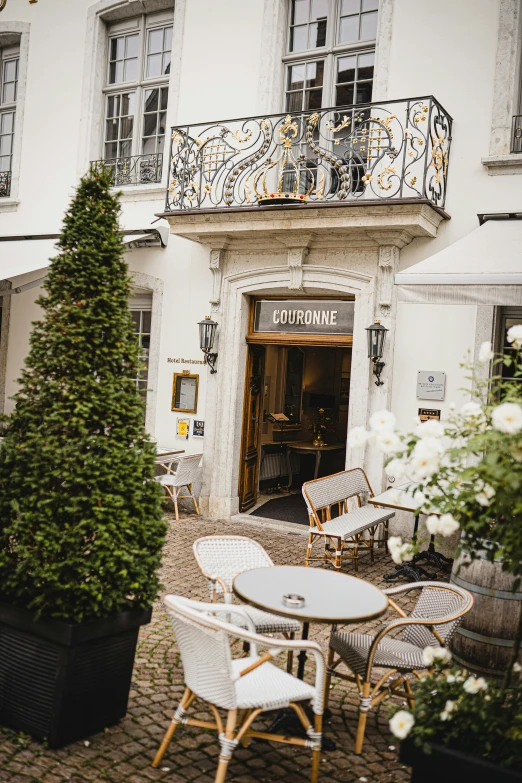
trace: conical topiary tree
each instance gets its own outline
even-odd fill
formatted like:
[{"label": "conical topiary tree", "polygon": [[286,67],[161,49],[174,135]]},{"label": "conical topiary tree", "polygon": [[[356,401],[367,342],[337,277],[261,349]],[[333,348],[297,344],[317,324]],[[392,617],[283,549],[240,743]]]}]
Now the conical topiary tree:
[{"label": "conical topiary tree", "polygon": [[65,219],[58,245],[60,252],[51,265],[45,286],[47,294],[38,299],[44,317],[34,324],[28,356],[0,452],[0,600],[29,609],[37,616],[50,617],[76,623],[101,618],[132,608],[151,606],[159,586],[157,574],[166,527],[162,520],[160,487],[153,480],[154,448],[143,428],[143,401],[134,387],[139,365],[139,351],[128,308],[130,285],[118,221],[119,199],[111,193],[109,172],[93,168],[82,180]]}]

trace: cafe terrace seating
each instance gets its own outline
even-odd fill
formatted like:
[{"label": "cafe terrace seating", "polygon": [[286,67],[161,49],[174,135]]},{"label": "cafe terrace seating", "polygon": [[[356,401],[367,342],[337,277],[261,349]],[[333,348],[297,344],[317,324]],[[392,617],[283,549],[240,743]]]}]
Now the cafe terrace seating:
[{"label": "cafe terrace seating", "polygon": [[[303,495],[307,505],[310,523],[310,529],[305,564],[309,565],[313,561],[330,562],[340,571],[342,559],[352,559],[358,572],[360,548],[368,549],[373,563],[374,544],[387,541],[389,520],[394,516],[394,512],[386,509],[381,509],[362,504],[368,496],[373,498],[374,494],[364,471],[359,467],[304,483],[302,489]],[[313,545],[320,541],[324,542],[324,554],[320,556],[312,556]],[[358,508],[348,511],[348,500],[356,498]],[[379,524],[383,524],[383,536],[379,541],[375,538]],[[332,519],[332,506],[337,506],[339,516]]]}]

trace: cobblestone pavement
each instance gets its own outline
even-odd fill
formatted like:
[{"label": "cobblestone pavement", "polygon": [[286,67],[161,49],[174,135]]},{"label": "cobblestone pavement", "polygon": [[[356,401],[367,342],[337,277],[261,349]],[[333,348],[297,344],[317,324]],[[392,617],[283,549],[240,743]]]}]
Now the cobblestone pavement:
[{"label": "cobblestone pavement", "polygon": [[[170,624],[160,601],[155,607],[151,624],[141,630],[128,713],[124,720],[102,733],[59,750],[50,750],[26,737],[0,728],[0,781],[12,783],[52,783],[94,781],[137,783],[163,780],[172,783],[212,783],[219,753],[215,733],[191,727],[181,727],[166,754],[160,769],[154,770],[149,766],[183,690],[183,680],[179,654]],[[336,741],[337,750],[322,754],[320,780],[344,783],[400,783],[409,780],[409,770],[398,763],[395,743],[387,728],[387,705],[370,713],[363,756],[355,756],[353,746],[357,715],[357,702],[353,685],[337,680],[331,693],[332,718],[326,723],[326,733]],[[241,523],[211,521],[183,514],[178,524],[172,519],[162,568],[165,591],[208,600],[207,587],[194,561],[191,544],[198,536],[226,532],[257,538],[277,564],[303,564],[306,539],[300,535]],[[284,779],[286,783],[299,783],[310,779],[310,751],[285,745],[252,741],[247,749],[238,747],[229,768],[227,783],[265,783]],[[374,565],[367,558],[361,559],[360,576],[382,586],[382,575],[390,570],[390,559],[382,548],[377,552]],[[328,629],[312,625],[311,636],[327,648]],[[351,564],[346,564],[346,573],[354,573]],[[209,717],[203,710],[198,717]]]}]

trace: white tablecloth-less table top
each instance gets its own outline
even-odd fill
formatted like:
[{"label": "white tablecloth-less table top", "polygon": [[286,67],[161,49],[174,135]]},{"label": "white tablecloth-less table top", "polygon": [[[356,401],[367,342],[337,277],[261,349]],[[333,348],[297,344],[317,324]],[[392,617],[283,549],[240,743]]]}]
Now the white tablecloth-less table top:
[{"label": "white tablecloth-less table top", "polygon": [[[312,568],[285,566],[275,566],[267,568],[258,568],[243,572],[234,579],[233,588],[239,599],[260,609],[279,615],[298,619],[305,623],[322,623],[326,624],[360,622],[373,619],[385,613],[388,607],[388,599],[380,589],[370,583],[356,577],[319,568]],[[305,601],[303,608],[289,608],[282,602],[285,594],[296,594],[304,597]]]}]

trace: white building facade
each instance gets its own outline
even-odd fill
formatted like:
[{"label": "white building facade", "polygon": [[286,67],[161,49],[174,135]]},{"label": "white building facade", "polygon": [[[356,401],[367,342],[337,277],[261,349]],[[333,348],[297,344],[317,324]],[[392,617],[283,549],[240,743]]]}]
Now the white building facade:
[{"label": "white building facade", "polygon": [[[522,134],[519,127],[522,44],[521,0],[443,0],[436,6],[422,0],[168,0],[8,0],[0,15],[0,289],[2,308],[0,348],[0,407],[9,414],[37,308],[35,301],[72,191],[91,161],[106,160],[122,193],[122,228],[135,289],[130,306],[149,369],[136,383],[147,399],[146,426],[158,443],[203,453],[198,492],[203,513],[224,520],[255,505],[262,461],[278,443],[278,431],[265,414],[285,409],[290,418],[289,439],[308,439],[310,411],[334,400],[343,443],[348,428],[366,424],[372,412],[391,407],[401,427],[408,428],[420,408],[438,410],[442,419],[469,396],[469,382],[460,363],[475,356],[483,339],[502,341],[505,325],[522,314],[521,198]],[[382,454],[371,446],[342,453],[343,465],[364,465],[375,491],[386,484]],[[379,387],[368,355],[366,330],[377,320],[388,330]],[[215,374],[203,363],[197,325],[207,315],[217,322]],[[418,396],[418,372],[445,379],[443,398]],[[320,367],[331,386],[314,386],[313,371]]]}]

